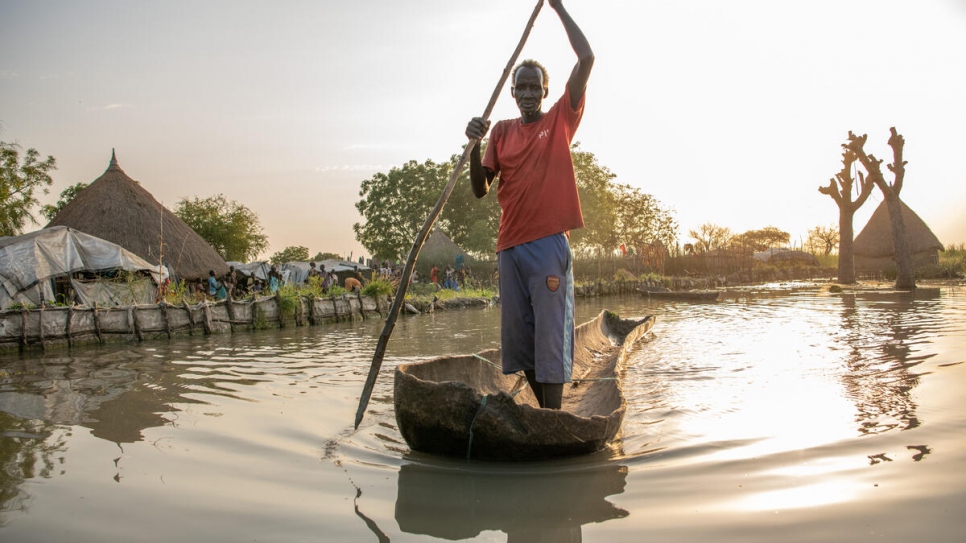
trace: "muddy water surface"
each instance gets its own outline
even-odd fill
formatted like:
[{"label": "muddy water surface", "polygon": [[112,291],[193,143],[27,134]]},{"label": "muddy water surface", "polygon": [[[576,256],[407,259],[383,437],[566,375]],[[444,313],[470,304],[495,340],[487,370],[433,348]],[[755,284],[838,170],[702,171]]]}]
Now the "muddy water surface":
[{"label": "muddy water surface", "polygon": [[25,541],[445,541],[964,541],[966,514],[966,289],[952,286],[909,293],[873,292],[826,294],[805,284],[771,286],[726,294],[716,303],[655,302],[637,298],[578,300],[578,321],[588,320],[605,307],[627,316],[658,315],[656,327],[631,359],[624,383],[629,405],[621,440],[608,452],[563,461],[505,464],[442,459],[411,452],[396,429],[391,400],[392,366],[446,352],[471,352],[498,345],[498,309],[476,309],[403,318],[397,324],[370,408],[358,432],[352,429],[355,410],[381,326],[376,320],[206,338],[200,337],[0,359],[0,541]]}]

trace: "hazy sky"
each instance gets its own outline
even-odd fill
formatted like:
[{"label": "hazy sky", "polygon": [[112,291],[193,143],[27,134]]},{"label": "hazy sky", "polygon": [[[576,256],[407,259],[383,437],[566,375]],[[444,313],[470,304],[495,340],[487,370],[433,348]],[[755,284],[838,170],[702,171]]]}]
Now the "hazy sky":
[{"label": "hazy sky", "polygon": [[[520,0],[207,1],[0,1],[0,137],[58,159],[49,203],[69,184],[94,181],[107,167],[113,147],[123,170],[172,210],[182,197],[225,195],[257,212],[272,245],[263,257],[292,244],[311,250],[367,255],[352,233],[360,181],[412,159],[442,161],[461,152],[467,119],[481,114],[536,2]],[[889,128],[894,125],[906,139],[907,174],[902,199],[928,223],[943,243],[966,242],[966,4],[966,0],[651,1],[641,0],[569,0],[566,5],[587,36],[597,56],[577,140],[624,183],[639,186],[675,212],[683,244],[690,230],[710,221],[738,233],[771,225],[787,230],[797,243],[811,227],[838,223],[834,201],[818,192],[841,167],[841,147],[849,130],[870,135],[866,149],[890,163]],[[559,96],[575,59],[555,12],[545,5],[522,57],[541,60],[550,70],[551,102]],[[507,89],[493,114],[495,120],[519,115]],[[857,233],[882,199],[877,191],[855,219]]]}]

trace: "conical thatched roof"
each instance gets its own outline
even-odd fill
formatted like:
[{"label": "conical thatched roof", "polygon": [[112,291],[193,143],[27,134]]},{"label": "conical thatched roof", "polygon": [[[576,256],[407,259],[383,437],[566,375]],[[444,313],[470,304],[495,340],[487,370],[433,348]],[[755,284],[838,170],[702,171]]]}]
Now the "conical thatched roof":
[{"label": "conical thatched roof", "polygon": [[[866,225],[854,240],[854,255],[864,257],[890,257],[894,255],[893,239],[890,214],[887,204],[884,200],[875,211]],[[922,219],[904,203],[900,201],[903,220],[906,230],[911,252],[914,254],[926,251],[943,251],[943,245]]]},{"label": "conical thatched roof", "polygon": [[422,260],[427,261],[435,260],[437,264],[444,265],[453,263],[456,255],[461,255],[465,258],[468,255],[454,242],[439,227],[435,227],[427,238],[420,252]]},{"label": "conical thatched roof", "polygon": [[179,218],[163,206],[136,181],[127,176],[119,166],[113,151],[111,161],[106,171],[91,184],[76,195],[47,226],[63,225],[115,243],[152,263],[158,263],[163,236],[163,261],[176,278],[191,280],[206,278],[210,269],[220,276],[228,271],[228,266],[219,254],[200,236]]},{"label": "conical thatched roof", "polygon": [[434,227],[424,243],[422,250],[434,252],[440,251],[451,252],[454,256],[457,254],[468,255],[457,244],[438,227]]}]

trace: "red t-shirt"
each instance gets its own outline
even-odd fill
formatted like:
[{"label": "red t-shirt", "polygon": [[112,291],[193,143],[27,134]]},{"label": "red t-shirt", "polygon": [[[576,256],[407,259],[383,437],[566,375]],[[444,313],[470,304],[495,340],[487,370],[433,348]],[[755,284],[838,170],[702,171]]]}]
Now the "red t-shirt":
[{"label": "red t-shirt", "polygon": [[585,96],[581,98],[576,111],[570,107],[570,89],[535,123],[523,124],[521,118],[500,121],[493,127],[482,164],[499,175],[497,195],[502,211],[496,252],[544,237],[582,227],[583,223],[570,150],[571,141],[582,117]]}]

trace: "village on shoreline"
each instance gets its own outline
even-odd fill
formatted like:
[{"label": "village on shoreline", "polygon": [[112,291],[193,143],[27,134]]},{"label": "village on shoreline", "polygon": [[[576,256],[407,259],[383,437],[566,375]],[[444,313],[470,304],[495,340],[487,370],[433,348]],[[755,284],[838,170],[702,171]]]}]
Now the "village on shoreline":
[{"label": "village on shoreline", "polygon": [[[314,326],[354,320],[385,319],[392,305],[392,293],[365,294],[357,290],[327,296],[295,293],[255,296],[244,299],[202,300],[193,304],[183,299],[181,304],[173,304],[165,300],[152,304],[139,304],[120,307],[45,306],[0,312],[0,355],[42,353],[52,350],[168,339],[178,336],[229,334],[274,328]],[[648,299],[679,300],[686,303],[704,303],[722,300],[752,297],[765,286],[769,292],[814,290],[834,295],[860,291],[892,292],[897,295],[938,294],[940,288],[966,287],[966,278],[923,280],[916,291],[896,290],[892,282],[867,280],[848,285],[836,284],[833,269],[794,267],[752,275],[736,273],[729,276],[689,277],[649,277],[642,280],[621,280],[584,282],[575,286],[575,298],[580,299],[615,296],[640,296],[644,304]],[[483,308],[499,304],[499,294],[487,290],[470,288],[466,290],[440,289],[433,294],[408,294],[401,312],[413,315],[470,308]]]},{"label": "village on shoreline", "polygon": [[[402,264],[335,258],[318,261],[282,261],[277,264],[226,262],[212,246],[121,169],[113,152],[106,172],[70,200],[44,229],[6,239],[0,248],[6,263],[0,296],[0,354],[32,352],[58,348],[199,334],[205,335],[291,326],[309,326],[355,319],[386,318],[402,278]],[[574,289],[577,299],[621,295],[709,302],[728,289],[752,285],[803,282],[837,289],[886,288],[880,281],[895,279],[895,262],[883,248],[891,239],[887,222],[880,217],[866,226],[869,254],[855,259],[869,283],[835,285],[838,256],[776,246],[756,253],[721,250],[670,252],[662,245],[648,247],[648,251],[621,248],[621,255],[580,255],[573,260]],[[474,260],[437,227],[426,240],[401,312],[414,313],[498,304],[496,263]],[[944,249],[925,224],[909,210],[917,278],[925,285],[931,277],[961,284],[966,273],[966,252],[962,244]],[[137,210],[158,210],[158,220],[146,222]]]}]

